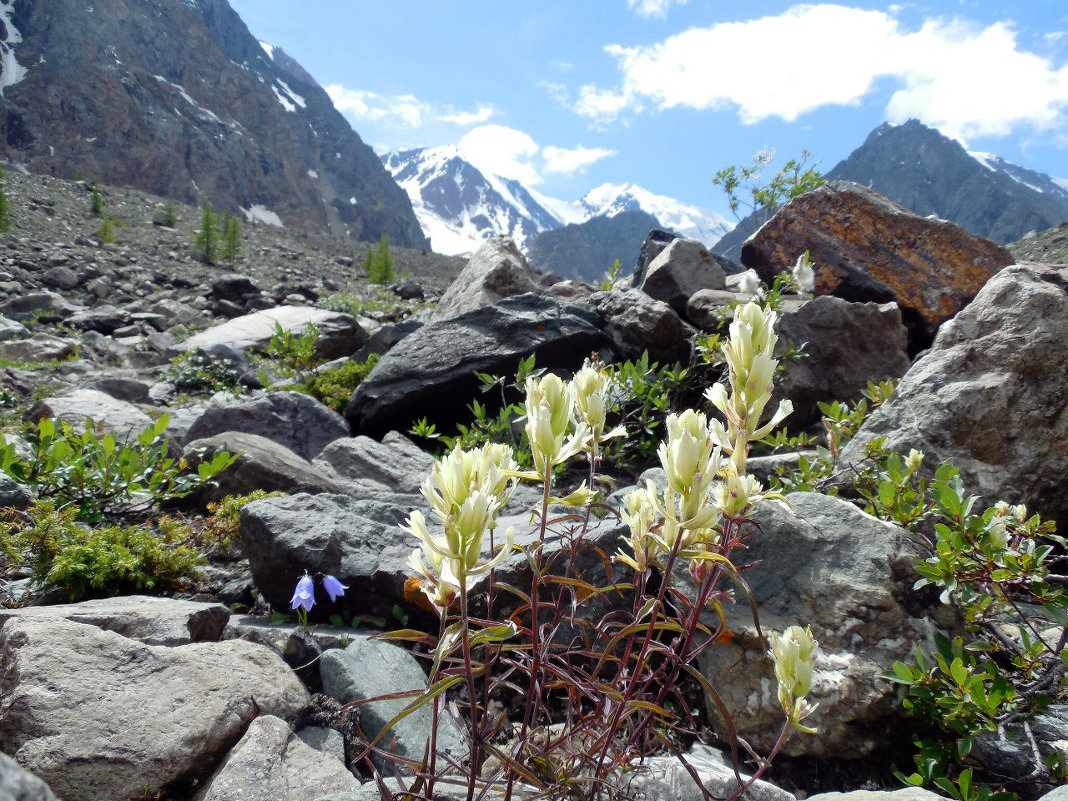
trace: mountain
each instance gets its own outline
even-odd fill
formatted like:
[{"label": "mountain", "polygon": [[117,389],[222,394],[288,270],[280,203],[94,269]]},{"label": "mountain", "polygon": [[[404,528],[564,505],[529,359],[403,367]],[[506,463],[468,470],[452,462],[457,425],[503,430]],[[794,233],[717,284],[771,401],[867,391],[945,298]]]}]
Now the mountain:
[{"label": "mountain", "polygon": [[641,210],[627,210],[611,215],[599,215],[579,224],[573,224],[540,233],[528,242],[528,257],[531,264],[538,269],[595,282],[602,278],[618,258],[623,274],[630,272],[636,262],[642,244],[651,229],[662,227],[657,218]]},{"label": "mountain", "polygon": [[281,50],[260,44],[225,0],[37,0],[0,5],[6,34],[0,77],[0,155],[39,173],[134,187],[182,202],[243,211],[251,218],[374,241],[386,233],[395,244],[424,249],[427,244],[407,196],[384,170],[373,150],[361,141],[312,77]]},{"label": "mountain", "polygon": [[[629,266],[630,255],[618,249],[631,240],[639,219],[652,218],[654,227],[664,227],[712,245],[731,227],[719,214],[655,194],[632,184],[605,184],[587,193],[580,201],[566,201],[547,197],[517,182],[477,168],[455,145],[385,153],[381,157],[384,165],[409,196],[416,213],[436,252],[455,254],[473,252],[486,237],[505,235],[515,238],[519,246],[544,259],[543,266],[566,275],[574,274],[557,256],[561,242],[570,242],[577,247],[596,249],[598,241]],[[597,258],[595,262],[576,256],[572,262],[583,265],[583,275],[599,277],[611,264],[614,256]],[[631,215],[617,223],[605,222],[625,214]],[[591,229],[562,231],[591,223]],[[534,241],[548,239],[535,248]]]},{"label": "mountain", "polygon": [[[1014,242],[1030,231],[1046,229],[1068,219],[1068,190],[1054,179],[1011,163],[991,154],[969,152],[958,142],[913,119],[901,125],[883,124],[871,132],[863,144],[826,174],[827,180],[843,179],[865,185],[922,216],[933,215],[955,222],[970,232],[1003,243]],[[717,252],[735,256],[743,240],[755,230],[752,219],[748,218],[714,246]]]}]

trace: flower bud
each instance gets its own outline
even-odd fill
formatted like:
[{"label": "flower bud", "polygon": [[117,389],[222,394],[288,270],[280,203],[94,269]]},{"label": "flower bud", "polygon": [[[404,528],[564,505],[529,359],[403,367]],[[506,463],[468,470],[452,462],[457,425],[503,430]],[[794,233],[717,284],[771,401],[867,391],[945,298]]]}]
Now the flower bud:
[{"label": "flower bud", "polygon": [[780,636],[772,632],[772,645],[769,655],[773,658],[775,674],[779,684],[778,697],[781,705],[789,720],[791,726],[803,731],[813,732],[815,730],[800,725],[800,720],[816,709],[809,706],[803,697],[810,691],[818,644],[812,636],[810,628],[791,626]]}]

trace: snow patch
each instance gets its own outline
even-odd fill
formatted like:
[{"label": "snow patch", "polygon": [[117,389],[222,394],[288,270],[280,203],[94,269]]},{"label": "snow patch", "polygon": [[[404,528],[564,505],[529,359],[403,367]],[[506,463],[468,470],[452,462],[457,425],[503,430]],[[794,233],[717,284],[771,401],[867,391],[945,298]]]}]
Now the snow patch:
[{"label": "snow patch", "polygon": [[314,179],[318,179],[319,175],[317,171],[312,169],[307,170],[307,174],[310,178]]},{"label": "snow patch", "polygon": [[297,107],[306,108],[306,103],[304,98],[291,90],[289,86],[282,80],[276,78],[276,82],[271,87],[282,106],[289,112],[295,112]]},{"label": "snow patch", "polygon": [[1051,177],[1051,180],[1057,185],[1066,190],[1068,190],[1068,178]]},{"label": "snow patch", "polygon": [[275,94],[279,102],[287,112],[295,112],[296,108],[295,104],[285,97],[282,94],[277,87],[272,84],[271,89]]},{"label": "snow patch", "polygon": [[353,206],[357,205],[357,201],[355,197],[353,196],[349,198],[349,204]]},{"label": "snow patch", "polygon": [[263,41],[258,42],[266,53],[268,57],[272,60],[274,59],[274,54],[275,46]]},{"label": "snow patch", "polygon": [[279,227],[284,227],[280,217],[274,212],[261,205],[252,205],[250,208],[242,210],[248,220],[255,222],[260,222]]},{"label": "snow patch", "polygon": [[205,108],[195,101],[186,91],[183,86],[171,82],[161,75],[152,76],[159,82],[167,84],[177,91],[188,104],[192,106],[208,120],[222,124],[222,120],[210,110]]},{"label": "snow patch", "polygon": [[0,44],[0,96],[2,96],[5,89],[18,83],[26,77],[27,72],[26,68],[19,64],[15,56],[15,46],[23,42],[20,32],[13,26],[11,19],[14,9],[14,1],[0,5],[0,19],[8,33],[7,40]]}]

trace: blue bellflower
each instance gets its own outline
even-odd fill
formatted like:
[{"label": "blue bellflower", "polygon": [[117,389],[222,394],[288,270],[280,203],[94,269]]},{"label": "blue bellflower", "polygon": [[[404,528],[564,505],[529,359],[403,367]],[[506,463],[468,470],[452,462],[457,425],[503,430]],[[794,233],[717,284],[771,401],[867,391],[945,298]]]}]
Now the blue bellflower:
[{"label": "blue bellflower", "polygon": [[291,600],[291,610],[302,609],[306,612],[311,610],[315,604],[314,595],[314,587],[312,577],[305,572],[303,576],[298,582]]},{"label": "blue bellflower", "polygon": [[332,575],[325,575],[322,580],[323,589],[326,591],[330,598],[331,602],[336,602],[337,598],[343,596],[349,587],[341,583],[337,578]]}]

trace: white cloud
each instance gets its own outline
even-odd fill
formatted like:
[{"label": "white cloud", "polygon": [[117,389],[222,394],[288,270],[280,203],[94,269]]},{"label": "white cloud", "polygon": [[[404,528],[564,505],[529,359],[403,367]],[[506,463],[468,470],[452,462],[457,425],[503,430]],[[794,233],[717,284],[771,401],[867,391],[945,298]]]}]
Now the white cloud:
[{"label": "white cloud", "polygon": [[410,94],[387,96],[364,90],[347,88],[339,84],[333,84],[324,88],[336,108],[343,113],[347,113],[358,120],[368,120],[396,127],[414,129],[432,120],[463,126],[468,126],[485,122],[497,113],[495,107],[480,104],[475,111],[462,111],[449,106],[438,106],[421,100]]},{"label": "white cloud", "polygon": [[616,59],[623,77],[620,87],[581,86],[571,108],[601,123],[651,108],[736,109],[743,122],[752,123],[774,116],[792,122],[805,113],[825,105],[854,105],[890,80],[897,86],[885,110],[892,122],[916,117],[955,137],[1004,134],[1021,125],[1045,129],[1068,125],[1068,64],[1060,65],[1020,47],[1013,27],[999,22],[984,28],[956,20],[930,19],[917,31],[907,31],[892,13],[828,4],[794,6],[780,15],[687,30],[648,47],[608,46],[605,51]]},{"label": "white cloud", "polygon": [[538,153],[540,149],[536,142],[527,133],[502,125],[484,125],[472,129],[460,139],[459,148],[464,157],[482,171],[517,180],[526,185],[536,185],[542,181],[532,160]]},{"label": "white cloud", "polygon": [[584,172],[586,168],[598,161],[615,155],[615,151],[602,148],[587,148],[581,146],[569,149],[550,146],[546,146],[541,150],[545,161],[545,173],[571,174]]},{"label": "white cloud", "polygon": [[659,16],[660,17],[666,16],[669,7],[674,4],[684,5],[688,0],[627,0],[628,6],[640,16],[647,17]]}]

